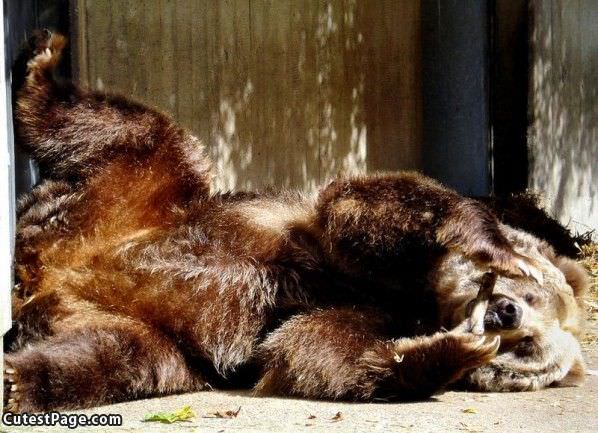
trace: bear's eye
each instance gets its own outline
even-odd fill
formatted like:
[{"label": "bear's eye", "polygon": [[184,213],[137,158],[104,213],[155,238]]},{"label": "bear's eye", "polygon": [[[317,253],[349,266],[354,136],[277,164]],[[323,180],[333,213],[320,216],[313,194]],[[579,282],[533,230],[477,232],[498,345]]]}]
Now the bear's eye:
[{"label": "bear's eye", "polygon": [[537,297],[534,295],[530,293],[529,293],[524,296],[524,301],[530,305],[531,305],[535,304],[537,301]]}]

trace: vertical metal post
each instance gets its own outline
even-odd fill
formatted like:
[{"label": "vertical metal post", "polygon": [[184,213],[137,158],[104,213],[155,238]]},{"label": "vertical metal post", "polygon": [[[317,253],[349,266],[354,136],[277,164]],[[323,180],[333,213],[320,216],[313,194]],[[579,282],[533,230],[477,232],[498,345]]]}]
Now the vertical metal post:
[{"label": "vertical metal post", "polygon": [[488,55],[489,49],[488,0],[422,0],[423,99],[423,140],[424,172],[466,195],[484,196],[490,192],[490,134],[488,80]]},{"label": "vertical metal post", "polygon": [[[0,45],[0,62],[4,66],[0,68],[0,211],[0,258],[0,344],[4,335],[11,328],[11,292],[13,285],[13,274],[12,269],[14,246],[14,206],[15,202],[14,175],[14,155],[10,75],[10,63],[7,59],[6,52],[7,30],[8,24],[4,7],[2,11],[1,29],[2,41]],[[3,385],[0,389],[0,401],[3,401]],[[0,364],[3,366],[3,349],[0,356]],[[3,379],[3,367],[0,372],[0,379]]]}]

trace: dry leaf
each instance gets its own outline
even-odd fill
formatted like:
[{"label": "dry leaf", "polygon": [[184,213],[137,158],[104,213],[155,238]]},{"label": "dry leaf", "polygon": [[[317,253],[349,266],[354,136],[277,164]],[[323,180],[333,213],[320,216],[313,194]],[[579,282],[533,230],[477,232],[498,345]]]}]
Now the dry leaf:
[{"label": "dry leaf", "polygon": [[337,422],[335,421],[339,421],[342,420],[343,416],[342,418],[342,414],[341,412],[337,412],[334,417],[331,418],[331,420]]},{"label": "dry leaf", "polygon": [[223,412],[218,411],[216,412],[211,413],[207,416],[201,417],[204,418],[218,418],[229,419],[237,417],[241,409],[241,407],[239,407],[236,411],[230,410]]},{"label": "dry leaf", "polygon": [[463,431],[465,431],[471,433],[483,433],[483,430],[478,429],[467,424],[463,422],[459,422],[459,426],[457,426],[457,429]]},{"label": "dry leaf", "polygon": [[476,414],[477,412],[478,411],[474,408],[470,408],[472,407],[464,409],[462,411],[463,413]]}]

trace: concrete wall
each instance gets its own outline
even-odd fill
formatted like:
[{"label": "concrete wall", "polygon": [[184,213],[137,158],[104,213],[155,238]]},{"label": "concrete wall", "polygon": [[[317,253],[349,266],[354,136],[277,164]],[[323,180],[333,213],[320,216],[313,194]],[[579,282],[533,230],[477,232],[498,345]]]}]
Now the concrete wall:
[{"label": "concrete wall", "polygon": [[420,0],[379,0],[372,2],[353,0],[222,0],[139,0],[78,0],[75,13],[76,75],[83,84],[135,97],[171,113],[179,122],[193,130],[207,145],[218,172],[216,186],[222,188],[249,188],[267,185],[302,187],[308,190],[338,173],[421,168],[421,39]]},{"label": "concrete wall", "polygon": [[529,187],[543,194],[549,211],[561,221],[581,233],[598,229],[598,3],[594,0],[537,0],[532,2],[531,67],[529,149],[530,164]]}]

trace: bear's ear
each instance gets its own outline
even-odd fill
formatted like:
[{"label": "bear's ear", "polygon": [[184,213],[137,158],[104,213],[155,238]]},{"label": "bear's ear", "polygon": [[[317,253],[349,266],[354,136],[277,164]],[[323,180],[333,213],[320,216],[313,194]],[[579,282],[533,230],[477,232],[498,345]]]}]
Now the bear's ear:
[{"label": "bear's ear", "polygon": [[583,267],[583,266],[568,258],[560,256],[556,258],[555,264],[559,270],[563,273],[567,282],[572,288],[575,296],[578,300],[582,298],[588,290],[590,283],[588,272]]},{"label": "bear's ear", "polygon": [[589,288],[590,282],[588,273],[583,266],[573,260],[566,257],[557,255],[552,247],[547,242],[541,242],[538,248],[539,252],[549,259],[564,275],[567,282],[572,288],[576,299],[581,300]]}]

